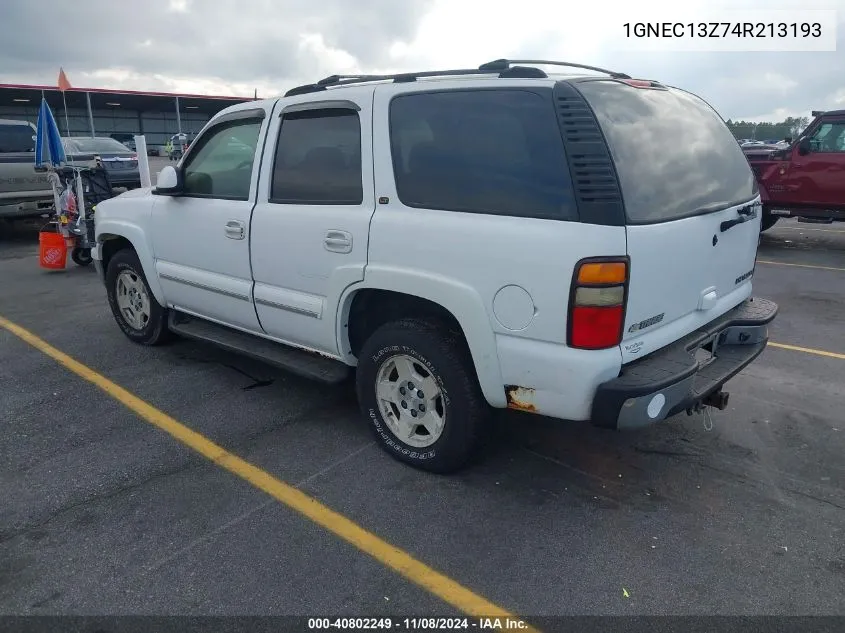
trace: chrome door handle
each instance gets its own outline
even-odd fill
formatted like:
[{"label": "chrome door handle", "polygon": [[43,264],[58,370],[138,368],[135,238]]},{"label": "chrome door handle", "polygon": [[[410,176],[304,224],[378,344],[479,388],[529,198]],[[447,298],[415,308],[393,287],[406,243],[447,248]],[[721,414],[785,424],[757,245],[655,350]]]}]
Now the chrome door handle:
[{"label": "chrome door handle", "polygon": [[230,220],[225,224],[225,233],[228,238],[240,240],[245,238],[245,225],[242,221]]},{"label": "chrome door handle", "polygon": [[349,232],[337,230],[331,230],[326,233],[324,240],[324,247],[329,251],[341,253],[349,253],[352,249],[352,236]]}]

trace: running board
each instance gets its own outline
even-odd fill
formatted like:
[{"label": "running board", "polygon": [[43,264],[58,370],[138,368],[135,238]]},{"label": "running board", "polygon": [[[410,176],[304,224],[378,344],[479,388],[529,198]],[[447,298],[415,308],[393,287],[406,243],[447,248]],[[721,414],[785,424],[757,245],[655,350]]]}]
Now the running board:
[{"label": "running board", "polygon": [[202,319],[171,310],[168,319],[168,329],[179,336],[209,343],[226,350],[247,356],[309,379],[335,384],[345,381],[352,374],[352,368],[337,360],[242,332]]}]

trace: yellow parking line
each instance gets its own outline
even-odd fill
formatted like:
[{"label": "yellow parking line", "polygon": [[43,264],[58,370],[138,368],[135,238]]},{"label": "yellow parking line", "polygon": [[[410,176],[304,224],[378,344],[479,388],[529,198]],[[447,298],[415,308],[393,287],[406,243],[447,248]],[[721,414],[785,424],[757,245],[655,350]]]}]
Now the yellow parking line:
[{"label": "yellow parking line", "polygon": [[827,270],[845,272],[845,267],[832,267],[816,265],[806,264],[779,262],[767,260],[762,260],[758,259],[757,263],[761,264],[776,265],[807,268],[814,269]]},{"label": "yellow parking line", "polygon": [[[517,617],[436,570],[417,560],[408,553],[383,540],[338,512],[332,510],[315,499],[233,454],[139,398],[102,375],[57,349],[27,330],[0,316],[0,326],[51,358],[73,373],[98,387],[149,423],[157,427],[221,467],[242,478],[288,507],[296,511],[419,586],[466,614],[481,617],[511,618],[515,621]],[[527,626],[520,631],[537,631]]]},{"label": "yellow parking line", "polygon": [[794,351],[812,354],[836,359],[845,360],[845,354],[816,349],[773,342],[769,341],[768,346]]}]

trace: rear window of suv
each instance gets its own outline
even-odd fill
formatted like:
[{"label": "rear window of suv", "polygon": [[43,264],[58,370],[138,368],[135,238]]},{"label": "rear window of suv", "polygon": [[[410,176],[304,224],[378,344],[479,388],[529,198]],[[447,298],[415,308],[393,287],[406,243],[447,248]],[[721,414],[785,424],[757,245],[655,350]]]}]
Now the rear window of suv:
[{"label": "rear window of suv", "polygon": [[592,80],[576,84],[594,111],[609,145],[620,181],[628,222],[634,224],[661,222],[719,210],[748,201],[758,194],[758,189],[753,173],[742,150],[727,126],[713,108],[696,96],[677,89],[640,89],[616,81]]},{"label": "rear window of suv", "polygon": [[392,100],[390,108],[391,149],[398,197],[403,204],[410,207],[485,214],[572,220],[577,219],[576,205],[560,132],[551,97],[525,90],[454,90],[399,95]]}]

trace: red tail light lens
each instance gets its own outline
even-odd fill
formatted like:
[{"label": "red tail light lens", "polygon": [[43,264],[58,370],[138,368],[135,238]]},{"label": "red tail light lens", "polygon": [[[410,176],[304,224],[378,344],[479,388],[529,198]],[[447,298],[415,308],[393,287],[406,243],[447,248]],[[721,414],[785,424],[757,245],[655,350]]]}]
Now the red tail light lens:
[{"label": "red tail light lens", "polygon": [[569,309],[569,330],[568,343],[570,347],[593,350],[610,348],[620,344],[622,339],[625,314],[626,288],[629,274],[627,258],[614,259],[588,260],[580,262],[573,277],[573,286]]},{"label": "red tail light lens", "polygon": [[623,305],[612,307],[574,307],[572,313],[571,346],[583,349],[593,350],[614,347],[620,343],[620,337],[624,316]]}]

